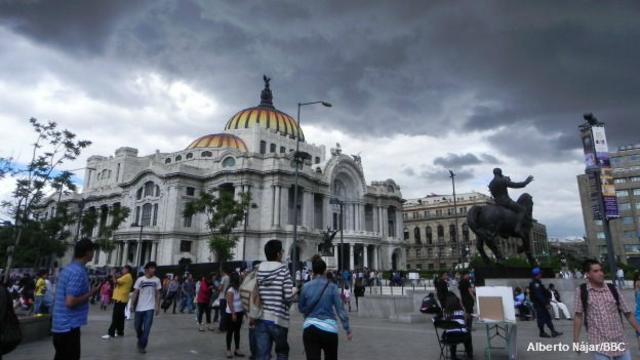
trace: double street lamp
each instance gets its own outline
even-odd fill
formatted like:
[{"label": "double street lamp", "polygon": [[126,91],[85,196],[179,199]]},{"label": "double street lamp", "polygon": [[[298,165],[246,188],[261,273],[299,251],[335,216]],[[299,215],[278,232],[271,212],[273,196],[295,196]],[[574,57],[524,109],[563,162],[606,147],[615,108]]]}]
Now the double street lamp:
[{"label": "double street lamp", "polygon": [[449,172],[452,183],[453,196],[454,210],[454,214],[455,230],[453,234],[456,248],[455,250],[458,256],[459,265],[464,262],[461,251],[462,247],[457,240],[459,239],[458,234],[458,213],[456,193],[455,182],[455,177],[456,175],[453,170],[448,170]]},{"label": "double street lamp", "polygon": [[[344,253],[343,230],[343,210],[344,202],[336,198],[330,198],[330,204],[339,205],[339,212],[340,220],[339,218],[340,234],[340,249],[338,252],[338,271],[345,270],[343,265],[344,261]],[[347,265],[347,270],[351,270],[348,269],[349,265]],[[346,262],[349,264],[349,261]]]},{"label": "double street lamp", "polygon": [[298,260],[297,241],[297,229],[299,212],[298,207],[298,182],[300,165],[304,159],[310,158],[308,153],[301,153],[299,149],[300,144],[301,122],[301,107],[317,104],[321,104],[326,107],[331,107],[332,105],[325,101],[312,101],[310,102],[298,103],[297,114],[297,123],[298,128],[296,132],[296,149],[294,155],[294,162],[295,166],[294,179],[295,184],[294,191],[294,197],[293,201],[294,207],[294,215],[292,251],[291,255],[293,261],[292,268],[292,274],[294,277],[294,285],[298,280],[296,273]]}]

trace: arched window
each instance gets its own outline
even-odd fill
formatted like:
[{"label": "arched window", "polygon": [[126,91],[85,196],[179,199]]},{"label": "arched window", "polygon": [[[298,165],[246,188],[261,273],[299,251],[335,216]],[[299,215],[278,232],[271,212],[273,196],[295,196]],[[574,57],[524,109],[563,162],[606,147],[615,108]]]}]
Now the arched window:
[{"label": "arched window", "polygon": [[409,240],[409,231],[406,227],[404,230],[404,240]]},{"label": "arched window", "polygon": [[158,197],[160,196],[160,189],[158,185],[156,185],[155,188],[155,196]]},{"label": "arched window", "polygon": [[182,160],[182,156],[180,155],[176,156],[175,159],[176,163],[177,161],[181,161]]},{"label": "arched window", "polygon": [[421,236],[419,227],[415,227],[417,228],[414,228],[414,239],[416,244],[421,244]]},{"label": "arched window", "polygon": [[208,151],[204,151],[201,153],[201,157],[212,157],[212,152]]},{"label": "arched window", "polygon": [[192,159],[193,157],[193,153],[187,153],[186,155],[186,159]]},{"label": "arched window", "polygon": [[470,239],[469,236],[469,228],[467,224],[465,223],[462,224],[462,229],[463,241],[466,243],[468,243]]},{"label": "arched window", "polygon": [[433,240],[432,232],[432,228],[429,226],[428,225],[425,229],[426,234],[426,238],[427,244],[432,244]]},{"label": "arched window", "polygon": [[166,158],[165,160],[165,164],[167,164],[171,163],[172,159],[171,161],[171,158]]},{"label": "arched window", "polygon": [[454,224],[451,224],[449,227],[449,232],[450,240],[451,242],[455,242],[457,241],[457,237],[456,228]]},{"label": "arched window", "polygon": [[141,186],[137,191],[136,194],[136,199],[138,200],[142,199],[143,189]]},{"label": "arched window", "polygon": [[151,181],[147,181],[144,185],[144,197],[151,196],[153,196],[154,192],[155,184]]},{"label": "arched window", "polygon": [[437,235],[438,239],[437,240],[439,243],[444,241],[444,228],[442,225],[438,225],[437,230]]},{"label": "arched window", "polygon": [[231,167],[235,166],[236,162],[234,158],[232,157],[228,157],[223,160],[222,165],[224,167]]},{"label": "arched window", "polygon": [[142,214],[141,225],[146,227],[150,226],[151,222],[152,210],[152,204],[148,203],[147,203],[143,205],[142,210]]}]

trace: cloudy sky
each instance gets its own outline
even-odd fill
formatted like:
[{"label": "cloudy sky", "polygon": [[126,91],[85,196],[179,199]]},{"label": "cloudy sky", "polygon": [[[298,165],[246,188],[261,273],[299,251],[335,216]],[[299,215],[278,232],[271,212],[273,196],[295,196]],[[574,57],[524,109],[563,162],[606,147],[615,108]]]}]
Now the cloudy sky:
[{"label": "cloudy sky", "polygon": [[[493,167],[500,166],[517,181],[532,173],[537,179],[527,188],[536,203],[534,216],[547,225],[549,236],[581,236],[584,232],[575,176],[583,171],[577,128],[584,112],[593,112],[606,123],[611,148],[639,142],[640,78],[639,3],[564,2],[334,1],[93,1],[79,0],[17,1],[0,1],[0,154],[25,162],[33,135],[27,121],[29,117],[56,121],[94,143],[79,161],[66,168],[82,167],[87,155],[110,155],[119,146],[135,146],[144,154],[159,150],[168,152],[182,149],[199,135],[221,131],[228,118],[241,109],[258,104],[263,72],[272,77],[275,107],[294,115],[296,102],[323,99],[333,103],[333,108],[305,108],[302,122],[308,141],[333,147],[339,141],[346,153],[362,155],[368,181],[394,178],[401,186],[405,199],[451,191],[446,168],[458,172],[458,191],[485,191]],[[3,181],[0,194],[10,192],[10,180]]]}]

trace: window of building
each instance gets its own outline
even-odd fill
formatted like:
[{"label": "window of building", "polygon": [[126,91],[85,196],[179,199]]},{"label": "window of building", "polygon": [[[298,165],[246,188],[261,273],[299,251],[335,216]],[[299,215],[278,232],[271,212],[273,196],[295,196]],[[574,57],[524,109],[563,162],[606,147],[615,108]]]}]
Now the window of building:
[{"label": "window of building", "polygon": [[635,222],[634,221],[633,217],[626,216],[622,218],[622,223],[625,225],[631,225]]},{"label": "window of building", "polygon": [[432,257],[433,255],[433,250],[430,246],[428,249],[427,247],[427,255],[428,257]]},{"label": "window of building", "polygon": [[428,225],[425,229],[426,237],[426,241],[429,245],[433,243],[432,230],[433,229],[429,226]]},{"label": "window of building", "polygon": [[447,215],[453,215],[454,213],[454,209],[450,208],[447,208]]},{"label": "window of building", "polygon": [[271,144],[270,145],[270,153],[275,153],[277,148],[277,145],[273,143]]},{"label": "window of building", "polygon": [[144,185],[144,197],[153,196],[155,188],[155,184],[151,181],[147,181]]},{"label": "window of building", "polygon": [[432,270],[434,269],[434,265],[433,263],[429,263],[428,266],[428,270]]},{"label": "window of building", "polygon": [[417,212],[412,212],[412,218],[415,219],[417,218]]},{"label": "window of building", "polygon": [[636,254],[640,253],[640,245],[636,244],[627,244],[623,246],[626,253],[636,253]]},{"label": "window of building", "polygon": [[601,226],[603,225],[603,221],[601,220],[595,220],[594,223],[596,226]]},{"label": "window of building", "polygon": [[204,151],[201,153],[201,157],[212,157],[212,152],[208,151]]},{"label": "window of building", "polygon": [[457,235],[456,228],[454,224],[451,224],[449,227],[449,231],[450,239],[452,242],[456,242],[457,240]]},{"label": "window of building", "polygon": [[137,190],[136,195],[136,199],[138,200],[142,199],[143,192],[143,188],[141,187]]},{"label": "window of building", "polygon": [[281,145],[279,153],[280,152],[282,154],[286,153],[286,147],[282,146]]},{"label": "window of building", "polygon": [[640,182],[640,176],[634,176],[636,177],[631,177],[629,180],[632,182]]},{"label": "window of building", "polygon": [[436,212],[436,216],[441,216],[442,214],[442,209],[437,209]]},{"label": "window of building", "polygon": [[614,179],[614,184],[622,184],[627,182],[627,178],[618,178]]},{"label": "window of building", "polygon": [[417,264],[416,267],[417,270],[421,270],[422,269],[422,265],[421,264]]},{"label": "window of building", "polygon": [[426,212],[425,210],[423,216],[426,218],[430,216],[430,211],[426,210]]},{"label": "window of building", "polygon": [[[635,205],[635,209],[638,210],[640,210],[640,203],[636,203]],[[620,209],[620,204],[619,207]]]},{"label": "window of building", "polygon": [[165,160],[165,164],[167,164],[171,163],[172,159],[171,161],[171,158],[166,158]]},{"label": "window of building", "polygon": [[462,237],[463,242],[468,243],[470,240],[469,232],[469,228],[467,224],[463,222],[462,227],[462,231],[463,239]]},{"label": "window of building", "polygon": [[621,198],[629,196],[629,192],[626,190],[619,190],[617,191],[616,192],[616,197]]},{"label": "window of building", "polygon": [[315,157],[315,161],[314,162],[315,164],[319,164],[320,162],[320,157]]},{"label": "window of building", "polygon": [[142,210],[142,216],[141,225],[145,227],[146,227],[150,226],[151,222],[152,212],[152,204],[148,203],[147,203],[143,205]]},{"label": "window of building", "polygon": [[155,187],[155,196],[158,197],[160,196],[160,188],[157,184]]},{"label": "window of building", "polygon": [[236,162],[234,158],[232,157],[228,157],[223,160],[222,165],[224,167],[231,167],[235,166]]},{"label": "window of building", "polygon": [[443,242],[444,240],[444,227],[442,225],[438,225],[437,230],[438,242]]},{"label": "window of building", "polygon": [[183,217],[183,227],[190,228],[192,224],[192,216],[187,216]]},{"label": "window of building", "polygon": [[407,264],[407,269],[410,270],[411,268],[411,264]]},{"label": "window of building", "polygon": [[[631,210],[631,204],[629,203],[621,203],[619,204],[618,204],[620,212],[621,211],[627,211]],[[640,203],[638,204],[636,204],[636,208],[640,208],[637,206],[640,205]]]},{"label": "window of building", "polygon": [[118,181],[120,172],[121,164],[119,163],[118,162],[116,172],[116,176],[115,180]]},{"label": "window of building", "polygon": [[260,141],[260,154],[266,154],[266,147],[267,145],[265,141]]},{"label": "window of building", "polygon": [[191,246],[192,242],[190,241],[182,240],[180,243],[180,252],[191,252]]},{"label": "window of building", "polygon": [[187,153],[186,155],[186,159],[192,159],[193,157],[193,153]]},{"label": "window of building", "polygon": [[633,196],[640,196],[640,189],[633,189]]},{"label": "window of building", "polygon": [[176,156],[175,159],[176,163],[177,161],[181,161],[182,160],[182,156],[180,155]]},{"label": "window of building", "polygon": [[186,195],[189,196],[194,196],[195,194],[195,188],[193,187],[187,187],[186,190]]},{"label": "window of building", "polygon": [[422,257],[421,256],[421,250],[422,249],[418,248],[416,250],[416,258]]},{"label": "window of building", "polygon": [[409,230],[405,228],[404,231],[404,240],[409,240]]},{"label": "window of building", "polygon": [[637,235],[635,231],[624,231],[623,233],[623,237],[626,239],[633,239],[637,237]]},{"label": "window of building", "polygon": [[597,236],[598,239],[605,239],[605,233],[603,232],[597,232],[596,236]]},{"label": "window of building", "polygon": [[416,244],[420,244],[421,242],[421,236],[419,227],[415,227],[417,228],[414,228],[414,239]]},{"label": "window of building", "polygon": [[141,210],[140,206],[138,206],[136,207],[135,216],[135,220],[134,224],[139,225],[140,223],[140,210]]},{"label": "window of building", "polygon": [[157,226],[158,210],[158,204],[154,204],[153,207],[153,215],[152,226]]}]

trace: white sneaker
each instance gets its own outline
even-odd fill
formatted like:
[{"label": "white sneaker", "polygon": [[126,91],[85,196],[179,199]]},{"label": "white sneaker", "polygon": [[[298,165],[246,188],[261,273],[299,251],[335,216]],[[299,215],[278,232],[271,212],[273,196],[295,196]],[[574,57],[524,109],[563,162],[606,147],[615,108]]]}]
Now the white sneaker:
[{"label": "white sneaker", "polygon": [[112,338],[111,337],[109,334],[105,334],[107,335],[103,335],[101,338],[104,340],[108,340]]}]

